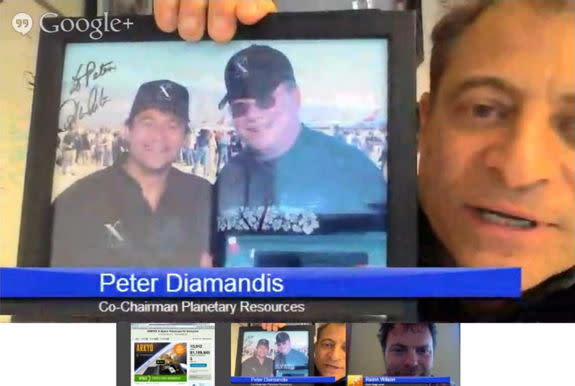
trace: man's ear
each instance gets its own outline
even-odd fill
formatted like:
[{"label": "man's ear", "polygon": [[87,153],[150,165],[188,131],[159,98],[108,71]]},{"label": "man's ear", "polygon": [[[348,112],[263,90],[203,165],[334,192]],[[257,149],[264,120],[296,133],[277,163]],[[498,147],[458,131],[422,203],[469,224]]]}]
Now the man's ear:
[{"label": "man's ear", "polygon": [[421,97],[418,106],[419,129],[420,133],[426,131],[428,123],[430,118],[431,110],[431,100],[429,92],[425,92]]},{"label": "man's ear", "polygon": [[122,128],[120,133],[122,138],[127,141],[129,140],[129,138],[130,128],[128,124],[124,124]]},{"label": "man's ear", "polygon": [[425,144],[429,129],[429,124],[431,117],[431,97],[429,91],[421,95],[420,101],[418,105],[418,110],[419,128],[417,136],[418,138],[418,154],[420,154]]},{"label": "man's ear", "polygon": [[299,109],[301,106],[301,94],[300,90],[298,86],[294,86],[292,89],[291,86],[288,90],[288,94],[292,97],[291,102],[293,102],[294,106]]}]

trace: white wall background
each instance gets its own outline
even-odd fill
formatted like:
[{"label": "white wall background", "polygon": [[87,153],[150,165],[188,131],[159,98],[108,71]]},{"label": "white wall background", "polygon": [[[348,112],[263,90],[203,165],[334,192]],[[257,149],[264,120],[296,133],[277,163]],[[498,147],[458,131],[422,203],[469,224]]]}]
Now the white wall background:
[{"label": "white wall background", "polygon": [[463,324],[461,330],[462,343],[461,348],[461,386],[492,386],[507,385],[530,386],[553,385],[571,385],[575,384],[573,372],[575,361],[574,351],[575,335],[575,324],[544,324],[540,323],[528,324]]},{"label": "white wall background", "polygon": [[116,324],[54,324],[0,323],[0,385],[8,386],[116,386]]}]

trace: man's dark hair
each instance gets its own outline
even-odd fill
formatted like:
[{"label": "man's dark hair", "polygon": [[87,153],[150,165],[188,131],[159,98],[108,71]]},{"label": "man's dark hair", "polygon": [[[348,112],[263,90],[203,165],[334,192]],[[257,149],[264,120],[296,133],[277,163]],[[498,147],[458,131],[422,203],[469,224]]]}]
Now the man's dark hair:
[{"label": "man's dark hair", "polygon": [[294,80],[285,80],[287,81],[283,81],[281,84],[285,85],[285,87],[289,90],[294,90],[298,88],[298,85],[296,81]]},{"label": "man's dark hair", "polygon": [[319,341],[323,332],[329,325],[334,324],[344,324],[345,326],[345,323],[324,323],[317,329],[316,334],[316,342],[320,342]]},{"label": "man's dark hair", "polygon": [[378,336],[383,352],[385,353],[386,346],[389,333],[392,330],[397,326],[404,329],[406,331],[420,325],[426,325],[431,335],[434,349],[436,347],[437,333],[437,328],[435,323],[381,323],[379,331]]},{"label": "man's dark hair", "polygon": [[[449,63],[449,58],[455,44],[465,31],[471,25],[488,9],[493,6],[497,5],[507,0],[471,0],[455,8],[445,15],[434,27],[432,33],[432,39],[433,45],[430,64],[430,88],[431,100],[433,101],[438,90],[440,81]],[[575,0],[522,0],[517,3],[523,3],[528,5],[540,12],[547,13],[570,11],[575,10]]]}]

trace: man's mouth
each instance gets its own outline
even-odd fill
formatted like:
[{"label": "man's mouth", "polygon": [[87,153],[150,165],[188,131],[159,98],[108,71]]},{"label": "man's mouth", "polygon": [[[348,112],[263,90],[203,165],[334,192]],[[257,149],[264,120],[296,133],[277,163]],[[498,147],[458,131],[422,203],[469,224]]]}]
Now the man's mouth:
[{"label": "man's mouth", "polygon": [[542,224],[539,222],[533,219],[522,217],[488,209],[482,208],[474,208],[478,215],[485,221],[492,224],[516,229],[521,230],[526,230],[533,229]]},{"label": "man's mouth", "polygon": [[397,375],[400,376],[407,376],[409,377],[420,376],[422,375],[418,368],[415,368],[411,369],[403,369],[399,371]]},{"label": "man's mouth", "polygon": [[147,152],[160,153],[164,153],[166,150],[165,146],[157,145],[153,144],[151,145],[145,145],[144,148]]},{"label": "man's mouth", "polygon": [[264,130],[263,129],[262,127],[255,127],[251,126],[253,127],[247,127],[246,130],[251,133],[258,133]]},{"label": "man's mouth", "polygon": [[343,369],[339,366],[328,364],[324,364],[324,365],[327,369],[334,370],[340,370]]}]

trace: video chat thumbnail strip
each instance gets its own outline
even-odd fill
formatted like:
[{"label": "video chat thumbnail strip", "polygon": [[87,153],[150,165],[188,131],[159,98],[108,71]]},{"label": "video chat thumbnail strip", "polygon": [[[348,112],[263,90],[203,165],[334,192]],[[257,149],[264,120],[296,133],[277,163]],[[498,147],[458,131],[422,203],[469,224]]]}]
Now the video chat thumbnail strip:
[{"label": "video chat thumbnail strip", "polygon": [[231,383],[234,384],[299,384],[322,383],[335,383],[336,381],[335,377],[312,376],[298,377],[243,377],[235,376],[231,378]]},{"label": "video chat thumbnail strip", "polygon": [[[451,380],[449,377],[392,377],[380,376],[376,377],[362,376],[347,376],[347,385],[361,385],[361,381],[365,385],[371,385],[375,386],[385,384],[450,384]],[[336,383],[335,377],[310,376],[308,377],[231,377],[231,384],[294,384],[325,383],[325,384]]]},{"label": "video chat thumbnail strip", "polygon": [[375,298],[470,297],[519,297],[521,293],[521,271],[517,268],[369,268],[361,269],[339,268],[302,268],[258,269],[250,268],[184,269],[84,268],[0,268],[0,293],[2,298],[136,298],[140,297],[159,298],[205,297],[230,298],[254,297],[263,298]]},{"label": "video chat thumbnail strip", "polygon": [[132,386],[142,386],[152,383],[160,384],[167,383],[185,386],[229,386],[237,384],[329,384],[342,385],[433,384],[441,386],[460,385],[460,325],[451,323],[353,323],[331,322],[305,323],[242,323],[146,323],[130,324],[129,331],[120,327],[119,334],[124,337],[124,354],[130,356],[131,362],[123,361],[123,365],[118,365],[119,370]]},{"label": "video chat thumbnail strip", "polygon": [[[358,376],[363,379],[363,384],[368,385],[393,384],[441,384],[441,385],[445,384],[449,385],[451,382],[451,377],[414,377],[408,376],[400,377],[378,376]],[[348,385],[349,381],[350,376],[348,376]]]}]

